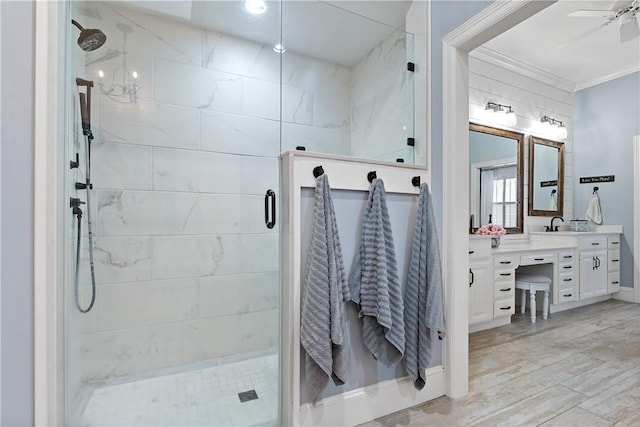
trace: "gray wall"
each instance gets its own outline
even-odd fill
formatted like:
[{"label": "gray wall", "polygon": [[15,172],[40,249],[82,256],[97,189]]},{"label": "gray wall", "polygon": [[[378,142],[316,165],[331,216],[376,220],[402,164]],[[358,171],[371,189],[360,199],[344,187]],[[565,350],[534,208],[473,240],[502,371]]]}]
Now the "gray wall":
[{"label": "gray wall", "polygon": [[0,390],[2,413],[1,426],[27,426],[33,424],[33,242],[33,169],[34,41],[34,2],[1,1],[0,52],[2,65],[0,110],[2,126],[0,138],[2,155],[0,168],[1,178],[1,264],[1,355],[2,366]]},{"label": "gray wall", "polygon": [[430,19],[431,31],[431,144],[431,157],[430,161],[432,177],[431,189],[435,212],[436,222],[442,230],[443,206],[443,51],[442,40],[447,34],[490,5],[493,1],[486,0],[452,1],[437,0],[431,2],[431,15]]},{"label": "gray wall", "polygon": [[[604,224],[619,224],[623,226],[624,233],[621,243],[621,285],[633,288],[633,209],[630,202],[633,198],[633,136],[640,134],[640,71],[614,80],[576,92],[574,100],[574,211],[576,216],[583,217],[594,185],[598,185]],[[579,177],[615,175],[615,183],[579,184]]]}]

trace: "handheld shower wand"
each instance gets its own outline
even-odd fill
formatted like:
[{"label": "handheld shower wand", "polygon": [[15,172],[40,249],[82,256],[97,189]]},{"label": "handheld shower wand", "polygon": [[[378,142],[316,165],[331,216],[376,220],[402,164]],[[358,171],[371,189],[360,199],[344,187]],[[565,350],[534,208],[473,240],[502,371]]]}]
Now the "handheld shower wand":
[{"label": "handheld shower wand", "polygon": [[89,251],[89,258],[92,289],[92,294],[91,301],[88,307],[83,309],[80,303],[79,296],[79,288],[80,236],[82,212],[79,208],[80,202],[78,198],[75,207],[72,198],[72,203],[73,213],[77,216],[78,226],[75,281],[75,293],[76,305],[80,312],[85,313],[89,312],[92,308],[95,302],[96,292],[96,286],[93,245],[93,233],[91,209],[91,191],[93,188],[91,181],[91,142],[94,138],[91,129],[91,89],[93,86],[93,81],[76,78],[76,85],[79,87],[84,86],[86,89],[86,93],[79,93],[81,121],[82,130],[85,137],[85,162],[86,170],[84,183],[80,182],[75,183],[75,190],[86,190],[86,211]]}]

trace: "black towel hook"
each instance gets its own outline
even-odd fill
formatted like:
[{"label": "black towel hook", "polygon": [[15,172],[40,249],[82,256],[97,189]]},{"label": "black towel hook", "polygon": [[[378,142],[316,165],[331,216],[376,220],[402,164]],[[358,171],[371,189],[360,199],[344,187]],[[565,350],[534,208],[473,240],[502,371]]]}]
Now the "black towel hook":
[{"label": "black towel hook", "polygon": [[313,169],[313,176],[316,178],[324,174],[324,170],[322,166],[318,166]]},{"label": "black towel hook", "polygon": [[551,190],[551,195],[553,196],[557,191],[558,190],[555,189]]},{"label": "black towel hook", "polygon": [[370,183],[372,183],[373,180],[377,178],[377,174],[376,171],[371,171],[367,174],[367,178]]},{"label": "black towel hook", "polygon": [[597,193],[599,189],[598,185],[597,187],[596,185],[593,189],[593,194]]},{"label": "black towel hook", "polygon": [[420,187],[421,183],[421,179],[420,176],[414,176],[411,181],[413,186],[418,187]]}]

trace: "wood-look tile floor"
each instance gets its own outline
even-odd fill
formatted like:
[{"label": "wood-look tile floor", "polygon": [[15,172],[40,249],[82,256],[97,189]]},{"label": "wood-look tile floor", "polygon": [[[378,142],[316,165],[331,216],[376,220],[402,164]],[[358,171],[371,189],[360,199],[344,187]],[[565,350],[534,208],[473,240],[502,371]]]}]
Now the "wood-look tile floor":
[{"label": "wood-look tile floor", "polygon": [[464,398],[454,400],[447,397],[442,397],[364,424],[368,427],[393,426],[614,426],[640,426],[640,305],[611,300],[554,314],[547,321],[539,317],[536,324],[529,323],[529,313],[514,315],[510,325],[471,334],[469,338],[469,394]]}]

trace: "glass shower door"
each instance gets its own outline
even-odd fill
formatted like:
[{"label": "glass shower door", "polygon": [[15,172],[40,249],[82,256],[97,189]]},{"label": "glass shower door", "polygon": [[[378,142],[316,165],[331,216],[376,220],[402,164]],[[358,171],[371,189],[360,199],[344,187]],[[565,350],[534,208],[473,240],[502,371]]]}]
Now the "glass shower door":
[{"label": "glass shower door", "polygon": [[[68,86],[67,158],[79,164],[68,171],[67,196],[78,200],[76,210],[67,213],[68,238],[66,272],[66,420],[68,425],[278,425],[279,267],[279,222],[273,224],[272,190],[279,197],[281,54],[272,48],[280,41],[280,2],[267,2],[267,10],[261,15],[249,14],[242,2],[70,2],[68,16],[85,29],[98,29],[106,35],[106,43],[93,51],[84,51],[76,42],[80,29],[69,24],[67,50]],[[89,93],[91,142],[81,129],[80,99]],[[85,184],[90,157],[90,189],[76,183]],[[86,314],[80,311],[88,308],[93,294],[96,302]],[[95,268],[95,282],[90,275],[91,257]],[[78,87],[77,77],[92,82]],[[76,287],[76,253],[80,256]],[[94,243],[89,251],[89,231]]]}]

